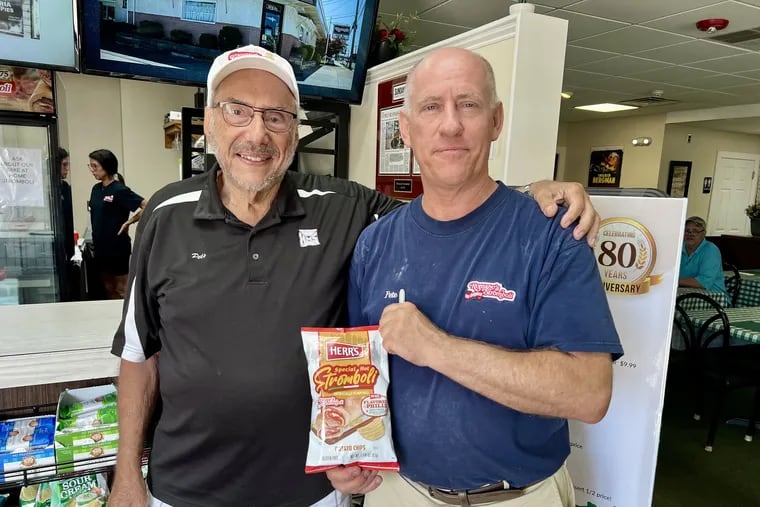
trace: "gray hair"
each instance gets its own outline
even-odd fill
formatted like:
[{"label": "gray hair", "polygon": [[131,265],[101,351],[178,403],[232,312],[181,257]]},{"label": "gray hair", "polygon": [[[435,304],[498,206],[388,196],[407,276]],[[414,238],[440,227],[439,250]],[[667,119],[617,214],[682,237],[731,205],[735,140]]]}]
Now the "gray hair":
[{"label": "gray hair", "polygon": [[[482,63],[485,71],[485,79],[490,101],[490,107],[494,107],[498,104],[499,100],[496,90],[495,76],[492,66],[488,60],[479,54],[472,52]],[[415,63],[407,75],[404,90],[404,94],[403,111],[410,115],[412,111],[410,106],[413,85],[412,85],[417,68],[432,55],[428,55]]]}]

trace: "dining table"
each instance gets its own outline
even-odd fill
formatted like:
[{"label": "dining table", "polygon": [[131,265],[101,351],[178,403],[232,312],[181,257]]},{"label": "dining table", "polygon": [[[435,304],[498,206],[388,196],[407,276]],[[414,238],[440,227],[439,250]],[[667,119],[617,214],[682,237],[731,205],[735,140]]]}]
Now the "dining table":
[{"label": "dining table", "polygon": [[[760,305],[755,307],[729,308],[724,308],[724,311],[729,321],[729,332],[731,339],[731,343],[735,345],[742,345],[751,344],[760,345]],[[694,310],[687,310],[688,315],[693,325],[697,328],[705,324],[708,320],[716,315],[715,311],[711,309],[698,309]],[[709,325],[708,329],[716,331],[721,329],[722,321],[718,319]]]},{"label": "dining table", "polygon": [[[738,307],[755,307],[760,306],[760,270],[739,270],[739,274],[741,279],[741,284],[736,305]],[[733,276],[733,271],[723,271],[726,279]]]}]

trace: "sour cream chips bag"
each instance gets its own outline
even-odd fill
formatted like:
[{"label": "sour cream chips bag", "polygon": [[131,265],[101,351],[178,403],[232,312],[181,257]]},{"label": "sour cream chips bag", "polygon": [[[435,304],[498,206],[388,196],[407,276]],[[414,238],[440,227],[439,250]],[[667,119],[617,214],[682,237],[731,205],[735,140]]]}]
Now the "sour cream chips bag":
[{"label": "sour cream chips bag", "polygon": [[391,437],[391,423],[387,395],[389,380],[388,358],[377,326],[356,328],[302,328],[302,338],[308,365],[313,404],[312,409],[310,439],[305,471],[309,473],[318,473],[340,465],[357,465],[367,469],[390,471],[398,471],[399,467]]}]

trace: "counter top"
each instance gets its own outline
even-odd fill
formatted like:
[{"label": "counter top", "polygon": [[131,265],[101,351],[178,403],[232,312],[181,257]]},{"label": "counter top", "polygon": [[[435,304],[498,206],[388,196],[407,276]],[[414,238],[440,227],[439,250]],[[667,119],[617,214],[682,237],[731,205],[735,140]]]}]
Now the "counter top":
[{"label": "counter top", "polygon": [[105,300],[61,303],[35,304],[15,306],[0,306],[0,388],[5,388],[118,376],[119,359],[109,353],[114,333],[120,322],[123,300]]}]

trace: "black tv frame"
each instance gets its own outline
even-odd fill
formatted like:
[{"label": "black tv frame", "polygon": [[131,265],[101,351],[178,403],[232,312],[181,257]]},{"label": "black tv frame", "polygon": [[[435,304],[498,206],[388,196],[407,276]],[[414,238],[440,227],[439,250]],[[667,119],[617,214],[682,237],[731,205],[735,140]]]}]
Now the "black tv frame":
[{"label": "black tv frame", "polygon": [[[198,87],[206,88],[205,73],[204,81],[180,79],[166,76],[146,74],[143,70],[147,66],[141,65],[130,67],[131,64],[123,64],[124,71],[114,70],[119,64],[112,64],[113,69],[104,68],[99,55],[100,49],[100,0],[79,0],[81,7],[80,11],[81,41],[80,71],[85,74]],[[358,33],[367,34],[363,39],[358,41],[352,86],[350,89],[329,88],[298,83],[301,102],[328,101],[361,105],[368,66],[369,54],[380,0],[357,0],[359,4],[364,3],[364,15],[361,20],[361,26],[357,27]],[[96,61],[101,65],[93,65]],[[91,22],[94,18],[98,23]],[[368,10],[367,4],[371,4]]]},{"label": "black tv frame", "polygon": [[[72,26],[74,41],[74,61],[73,66],[48,64],[49,63],[20,60],[15,60],[11,58],[3,58],[0,54],[0,64],[9,66],[33,68],[56,71],[79,72],[81,68],[82,55],[81,44],[81,28],[79,4],[79,0],[70,0],[72,4],[73,21]],[[64,0],[54,0],[58,2]]]}]

